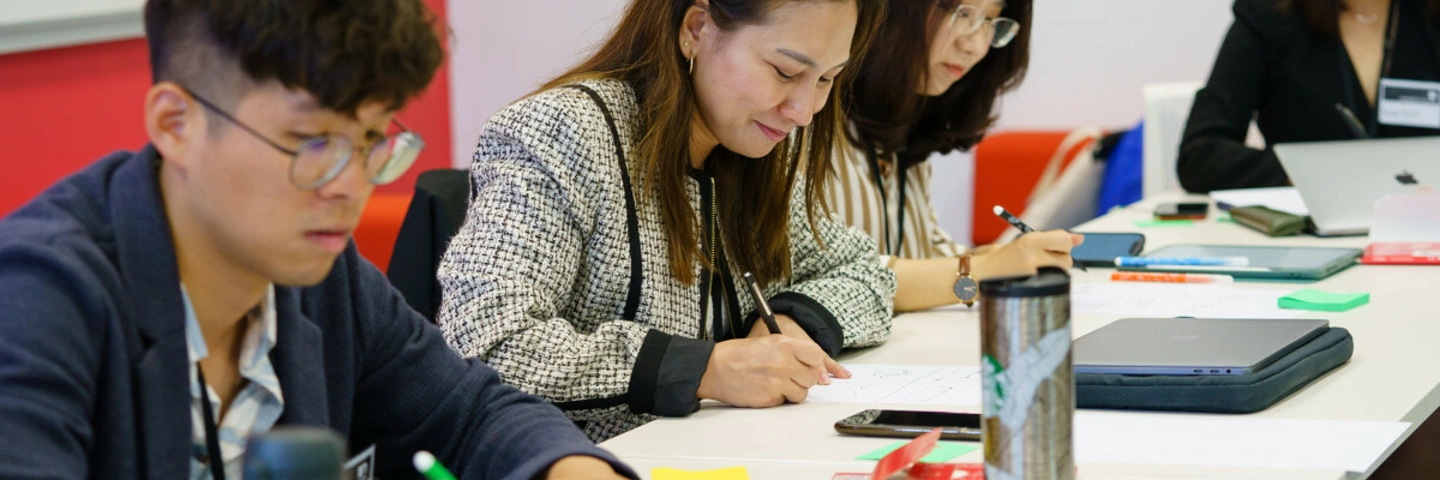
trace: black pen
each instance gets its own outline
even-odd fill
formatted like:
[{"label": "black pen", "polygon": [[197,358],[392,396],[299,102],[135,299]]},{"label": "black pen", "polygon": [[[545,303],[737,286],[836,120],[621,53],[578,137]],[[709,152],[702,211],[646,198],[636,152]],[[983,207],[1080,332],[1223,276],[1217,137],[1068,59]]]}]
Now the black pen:
[{"label": "black pen", "polygon": [[1340,103],[1336,103],[1335,107],[1342,117],[1346,124],[1350,129],[1353,135],[1358,139],[1368,139],[1370,136],[1356,115],[1347,107]]},{"label": "black pen", "polygon": [[768,330],[772,334],[781,334],[782,332],[777,324],[772,310],[764,298],[757,281],[750,272],[744,272],[743,275],[761,318],[764,322]]},{"label": "black pen", "polygon": [[[1003,207],[996,205],[993,209],[994,213],[1001,218],[1019,230],[1023,236],[1023,234],[1035,232],[1035,230],[1008,212]],[[1077,262],[1072,265],[1083,272],[1088,272],[1085,266]]]}]

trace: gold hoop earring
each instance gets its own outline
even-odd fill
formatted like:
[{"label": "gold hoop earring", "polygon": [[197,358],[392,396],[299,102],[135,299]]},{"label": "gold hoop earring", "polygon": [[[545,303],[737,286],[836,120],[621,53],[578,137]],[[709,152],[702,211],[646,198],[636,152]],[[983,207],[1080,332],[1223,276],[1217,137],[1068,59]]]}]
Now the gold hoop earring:
[{"label": "gold hoop earring", "polygon": [[[689,63],[689,73],[693,74],[694,62],[694,57],[692,53],[688,52],[682,52],[682,54],[686,55]],[[682,41],[682,50],[689,50],[690,43],[687,41]]]}]

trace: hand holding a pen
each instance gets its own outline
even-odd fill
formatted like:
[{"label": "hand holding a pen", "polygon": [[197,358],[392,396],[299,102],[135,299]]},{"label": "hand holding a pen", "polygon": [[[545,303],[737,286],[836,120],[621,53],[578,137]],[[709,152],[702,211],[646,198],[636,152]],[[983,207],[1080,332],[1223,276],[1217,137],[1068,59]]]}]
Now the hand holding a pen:
[{"label": "hand holding a pen", "polygon": [[730,340],[716,343],[696,394],[703,399],[714,399],[736,407],[768,407],[780,405],[786,402],[799,403],[807,398],[809,388],[817,384],[828,384],[831,373],[840,378],[848,378],[848,373],[831,359],[819,346],[807,337],[802,340],[786,334],[766,334],[756,337]]},{"label": "hand holding a pen", "polygon": [[1027,233],[1017,238],[1011,243],[999,246],[985,254],[972,257],[971,264],[972,274],[977,280],[1016,275],[1034,275],[1040,267],[1059,267],[1068,269],[1074,264],[1070,254],[1071,250],[1083,242],[1083,235],[1057,230],[1053,231]]},{"label": "hand holding a pen", "polygon": [[[783,335],[788,336],[798,341],[804,342],[815,343],[806,331],[792,318],[783,314],[776,314],[775,319]],[[850,372],[826,354],[824,358],[825,375],[816,380],[822,384],[827,383],[828,378],[832,377],[841,378],[849,378]],[[747,338],[756,338],[771,335],[766,325],[762,322],[757,321],[749,333]]]}]

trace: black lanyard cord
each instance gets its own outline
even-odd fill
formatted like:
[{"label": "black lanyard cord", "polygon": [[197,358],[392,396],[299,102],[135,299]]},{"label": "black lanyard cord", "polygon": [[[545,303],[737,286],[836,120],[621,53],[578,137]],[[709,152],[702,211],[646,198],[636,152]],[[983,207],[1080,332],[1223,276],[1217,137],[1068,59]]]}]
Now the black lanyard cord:
[{"label": "black lanyard cord", "polygon": [[214,480],[225,480],[224,463],[218,440],[217,423],[209,400],[208,388],[203,375],[203,371],[197,362],[196,366],[197,378],[202,399],[202,409],[204,418],[206,441],[209,459],[209,465]]},{"label": "black lanyard cord", "polygon": [[886,254],[894,256],[900,254],[905,240],[905,232],[904,228],[905,222],[907,169],[897,163],[891,167],[899,169],[897,173],[898,180],[897,184],[898,192],[897,233],[898,237],[895,244],[891,244],[890,222],[888,206],[888,191],[884,185],[884,181],[879,164],[878,156],[872,148],[869,158],[869,164],[875,184],[880,194],[884,244]]}]

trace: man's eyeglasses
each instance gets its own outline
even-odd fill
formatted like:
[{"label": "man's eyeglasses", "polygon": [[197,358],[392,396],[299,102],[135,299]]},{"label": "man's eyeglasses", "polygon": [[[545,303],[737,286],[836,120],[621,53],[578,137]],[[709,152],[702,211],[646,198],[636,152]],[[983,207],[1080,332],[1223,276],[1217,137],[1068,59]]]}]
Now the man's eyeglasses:
[{"label": "man's eyeglasses", "polygon": [[[315,190],[331,182],[346,168],[354,153],[359,150],[347,137],[336,134],[322,135],[303,139],[297,148],[293,150],[280,145],[193,92],[185,89],[200,104],[274,148],[292,157],[290,172],[290,182],[301,190]],[[372,145],[364,152],[364,167],[368,180],[375,185],[383,185],[395,181],[412,166],[425,145],[423,140],[397,119],[391,120],[401,131],[387,135],[380,141]]]},{"label": "man's eyeglasses", "polygon": [[[951,12],[949,23],[951,29],[956,36],[966,36],[980,32],[988,37],[993,48],[1001,48],[1009,44],[1020,30],[1020,26],[1017,21],[1005,17],[987,18],[978,6],[960,4]],[[941,2],[942,7],[947,2]]]}]

